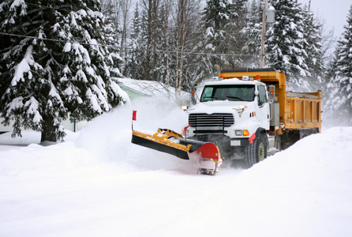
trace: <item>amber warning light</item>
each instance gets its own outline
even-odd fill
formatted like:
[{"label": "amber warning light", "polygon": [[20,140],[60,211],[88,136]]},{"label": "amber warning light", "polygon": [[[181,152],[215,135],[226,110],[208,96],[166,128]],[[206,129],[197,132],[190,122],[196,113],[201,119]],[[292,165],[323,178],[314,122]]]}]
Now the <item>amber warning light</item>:
[{"label": "amber warning light", "polygon": [[247,130],[243,130],[243,136],[249,136],[249,131]]}]

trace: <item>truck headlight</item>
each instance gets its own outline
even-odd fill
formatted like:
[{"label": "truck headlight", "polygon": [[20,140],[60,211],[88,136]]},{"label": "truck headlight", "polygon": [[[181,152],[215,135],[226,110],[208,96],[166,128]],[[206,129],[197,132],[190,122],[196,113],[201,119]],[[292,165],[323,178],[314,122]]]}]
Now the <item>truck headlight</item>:
[{"label": "truck headlight", "polygon": [[235,135],[238,136],[249,136],[249,131],[247,130],[235,130]]}]

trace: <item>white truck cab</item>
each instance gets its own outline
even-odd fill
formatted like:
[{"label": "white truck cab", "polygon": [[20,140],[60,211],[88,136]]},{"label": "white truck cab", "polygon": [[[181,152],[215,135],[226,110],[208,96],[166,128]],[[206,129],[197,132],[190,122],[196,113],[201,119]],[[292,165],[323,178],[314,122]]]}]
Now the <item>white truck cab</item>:
[{"label": "white truck cab", "polygon": [[196,104],[193,108],[189,109],[189,126],[186,133],[187,138],[203,141],[212,142],[218,146],[224,159],[239,160],[243,160],[245,166],[249,167],[266,157],[266,153],[268,141],[266,133],[270,126],[270,107],[266,85],[258,80],[252,80],[248,77],[243,77],[242,81],[235,78],[231,79],[214,81],[206,83],[200,98],[200,102]]}]

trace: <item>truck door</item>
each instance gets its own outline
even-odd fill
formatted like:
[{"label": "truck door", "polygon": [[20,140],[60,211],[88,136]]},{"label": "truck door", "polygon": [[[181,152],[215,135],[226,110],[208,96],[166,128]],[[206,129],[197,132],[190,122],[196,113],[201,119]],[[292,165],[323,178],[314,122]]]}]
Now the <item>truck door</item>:
[{"label": "truck door", "polygon": [[258,85],[258,91],[259,93],[257,97],[257,118],[261,123],[262,124],[261,126],[266,129],[269,129],[270,119],[270,109],[267,97],[266,89],[265,86],[261,85]]}]

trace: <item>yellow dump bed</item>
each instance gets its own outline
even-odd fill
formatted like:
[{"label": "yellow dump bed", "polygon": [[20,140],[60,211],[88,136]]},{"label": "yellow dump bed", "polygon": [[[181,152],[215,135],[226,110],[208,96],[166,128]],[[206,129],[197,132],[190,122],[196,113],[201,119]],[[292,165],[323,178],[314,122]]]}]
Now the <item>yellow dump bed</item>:
[{"label": "yellow dump bed", "polygon": [[[283,125],[285,129],[292,130],[310,128],[318,128],[320,133],[321,127],[321,91],[310,93],[304,93],[286,92],[286,78],[285,73],[282,73],[269,68],[264,68],[262,69],[252,69],[230,70],[222,70],[219,76],[224,79],[236,78],[241,79],[244,75],[255,80],[258,78],[267,85],[275,85],[275,100],[280,104],[280,125]],[[279,129],[275,129],[279,134],[281,131],[281,127]]]}]

